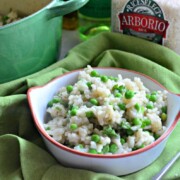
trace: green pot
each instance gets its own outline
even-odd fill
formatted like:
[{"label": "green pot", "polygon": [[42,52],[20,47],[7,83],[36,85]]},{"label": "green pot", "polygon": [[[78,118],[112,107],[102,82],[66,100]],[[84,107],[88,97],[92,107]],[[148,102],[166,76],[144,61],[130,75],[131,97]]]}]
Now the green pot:
[{"label": "green pot", "polygon": [[0,14],[7,14],[11,8],[17,11],[19,15],[25,17],[20,20],[10,24],[0,27],[0,83],[4,83],[33,73],[38,71],[48,66],[57,61],[61,44],[62,28],[62,16],[80,8],[88,2],[88,0],[70,0],[68,1],[56,0],[0,0]]}]

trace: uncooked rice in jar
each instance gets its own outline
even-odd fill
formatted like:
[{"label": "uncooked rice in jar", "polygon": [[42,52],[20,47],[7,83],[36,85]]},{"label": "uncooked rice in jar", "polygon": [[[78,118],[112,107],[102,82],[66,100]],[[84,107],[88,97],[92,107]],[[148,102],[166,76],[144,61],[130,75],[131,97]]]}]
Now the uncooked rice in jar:
[{"label": "uncooked rice in jar", "polygon": [[[112,13],[111,17],[112,27],[112,31],[131,35],[143,38],[163,45],[173,50],[180,55],[180,38],[179,34],[180,26],[180,12],[179,14],[180,6],[180,0],[112,0]],[[120,12],[123,19],[120,20],[119,16]]]},{"label": "uncooked rice in jar", "polygon": [[100,74],[90,66],[87,66],[84,70],[80,71],[78,77],[78,81],[71,85],[67,85],[66,87],[61,87],[57,93],[47,105],[47,111],[51,117],[48,122],[44,124],[44,127],[49,136],[50,136],[57,141],[62,144],[78,151],[95,154],[124,154],[144,147],[153,143],[156,139],[162,135],[166,128],[164,125],[167,117],[167,91],[156,91],[150,92],[150,90],[143,85],[143,83],[139,77],[133,77],[135,79],[123,78],[120,73],[117,77],[107,76]]}]

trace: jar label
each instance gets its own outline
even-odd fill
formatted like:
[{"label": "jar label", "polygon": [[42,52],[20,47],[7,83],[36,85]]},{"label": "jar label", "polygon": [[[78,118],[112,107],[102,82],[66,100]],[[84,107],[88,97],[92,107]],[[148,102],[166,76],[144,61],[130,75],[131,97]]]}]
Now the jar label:
[{"label": "jar label", "polygon": [[120,26],[120,30],[122,30],[124,35],[125,34],[132,35],[146,39],[160,44],[163,44],[163,39],[166,38],[167,28],[168,30],[169,23],[168,21],[164,19],[164,15],[162,10],[158,4],[153,0],[130,0],[125,6],[123,12],[119,13],[118,18],[119,16]]}]

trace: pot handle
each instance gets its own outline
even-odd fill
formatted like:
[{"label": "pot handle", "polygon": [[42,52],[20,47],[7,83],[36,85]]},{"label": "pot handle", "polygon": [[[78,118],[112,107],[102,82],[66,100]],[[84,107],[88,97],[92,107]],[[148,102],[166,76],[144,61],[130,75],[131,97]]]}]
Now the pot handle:
[{"label": "pot handle", "polygon": [[80,8],[86,4],[89,0],[70,0],[66,1],[58,0],[54,0],[54,3],[51,3],[47,8],[47,9],[49,12],[49,14],[51,18],[59,16],[62,16],[72,12]]}]

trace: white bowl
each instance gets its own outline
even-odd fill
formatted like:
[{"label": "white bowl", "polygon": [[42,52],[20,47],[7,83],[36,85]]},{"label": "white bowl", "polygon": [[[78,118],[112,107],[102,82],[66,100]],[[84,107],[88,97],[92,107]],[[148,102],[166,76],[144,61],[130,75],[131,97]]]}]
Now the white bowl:
[{"label": "white bowl", "polygon": [[[165,146],[169,136],[175,127],[180,117],[180,97],[172,93],[168,92],[168,115],[167,119],[166,124],[167,129],[161,137],[151,144],[143,148],[126,154],[112,155],[104,155],[83,153],[70,148],[59,143],[49,136],[46,132],[43,126],[45,119],[47,115],[46,110],[48,102],[52,99],[53,95],[56,94],[60,87],[67,86],[65,85],[73,84],[77,81],[77,77],[80,70],[76,70],[58,77],[51,81],[47,84],[43,86],[30,88],[28,91],[28,99],[31,110],[34,120],[34,122],[47,147],[50,151],[60,163],[66,166],[91,170],[93,171],[107,173],[117,175],[124,175],[135,172],[149,165],[159,157],[163,150]],[[125,78],[129,78],[140,77],[146,87],[151,90],[165,90],[167,89],[156,81],[149,77],[140,73],[133,71],[117,68],[95,68],[99,73],[111,76],[116,76],[120,74]]]}]

